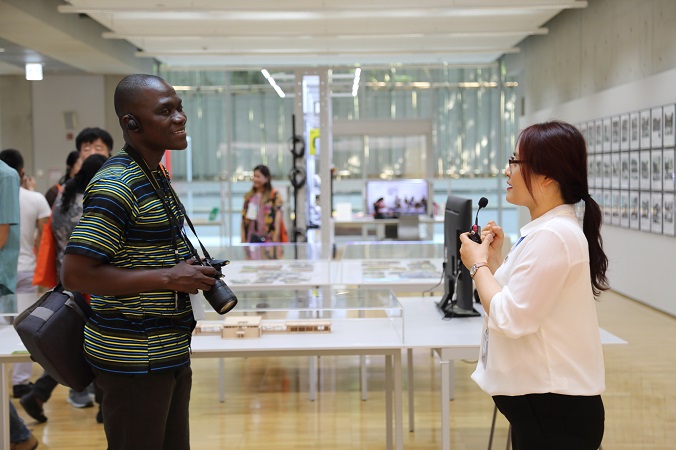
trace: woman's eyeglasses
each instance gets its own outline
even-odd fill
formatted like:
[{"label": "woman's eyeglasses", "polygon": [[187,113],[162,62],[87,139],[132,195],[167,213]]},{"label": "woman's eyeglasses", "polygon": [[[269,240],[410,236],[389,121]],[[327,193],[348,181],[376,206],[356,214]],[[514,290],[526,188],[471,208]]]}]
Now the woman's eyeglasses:
[{"label": "woman's eyeglasses", "polygon": [[519,160],[517,159],[513,156],[511,156],[508,160],[508,164],[510,168],[510,169],[514,166],[520,164],[524,164],[527,162],[524,160]]}]

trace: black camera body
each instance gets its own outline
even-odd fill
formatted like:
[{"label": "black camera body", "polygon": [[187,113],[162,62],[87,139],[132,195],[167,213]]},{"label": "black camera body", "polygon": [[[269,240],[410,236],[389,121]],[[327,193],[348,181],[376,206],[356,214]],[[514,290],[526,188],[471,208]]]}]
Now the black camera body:
[{"label": "black camera body", "polygon": [[207,258],[197,260],[202,266],[213,267],[218,273],[212,276],[217,279],[216,281],[209,291],[203,291],[204,296],[215,311],[221,315],[225,314],[234,308],[237,304],[238,300],[233,292],[221,278],[223,276],[221,268],[231,262],[228,260],[219,260]]}]

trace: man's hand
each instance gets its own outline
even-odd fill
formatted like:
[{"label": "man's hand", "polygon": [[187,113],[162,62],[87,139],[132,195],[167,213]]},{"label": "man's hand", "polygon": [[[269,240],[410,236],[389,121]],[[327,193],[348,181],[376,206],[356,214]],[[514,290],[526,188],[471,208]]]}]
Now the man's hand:
[{"label": "man's hand", "polygon": [[194,259],[181,262],[170,269],[170,289],[179,292],[185,292],[195,294],[200,290],[206,291],[210,290],[216,280],[221,275],[213,267],[197,265]]}]

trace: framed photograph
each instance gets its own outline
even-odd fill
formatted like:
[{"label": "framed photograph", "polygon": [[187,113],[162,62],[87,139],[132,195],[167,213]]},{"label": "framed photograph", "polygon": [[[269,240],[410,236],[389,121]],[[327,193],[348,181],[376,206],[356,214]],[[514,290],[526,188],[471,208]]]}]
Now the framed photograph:
[{"label": "framed photograph", "polygon": [[630,174],[629,170],[630,158],[630,154],[626,152],[621,152],[623,153],[619,153],[620,157],[620,189],[629,189],[630,185]]},{"label": "framed photograph", "polygon": [[595,186],[597,188],[603,188],[603,155],[601,154],[594,155],[595,165],[595,175],[596,179]]},{"label": "framed photograph", "polygon": [[662,150],[658,149],[652,149],[651,152],[651,191],[662,191],[662,181],[663,177],[662,170]]},{"label": "framed photograph", "polygon": [[620,151],[628,151],[630,148],[629,143],[630,139],[629,128],[629,115],[625,114],[620,116]]},{"label": "framed photograph", "polygon": [[640,119],[639,112],[632,112],[629,117],[630,117],[630,150],[636,150],[640,149]]},{"label": "framed photograph", "polygon": [[676,192],[676,174],[674,165],[675,161],[674,162],[676,150],[673,148],[663,150],[663,192]]},{"label": "framed photograph", "polygon": [[620,151],[620,116],[616,116],[611,118],[611,149],[614,151]]},{"label": "framed photograph", "polygon": [[672,193],[663,193],[663,234],[670,236],[676,236],[676,231],[675,212],[674,210],[675,206],[674,201],[676,196]]},{"label": "framed photograph", "polygon": [[662,146],[663,139],[662,132],[663,134],[662,124],[663,114],[662,107],[660,107],[651,109],[651,148],[661,148]]},{"label": "framed photograph", "polygon": [[640,169],[640,151],[631,151],[629,154],[629,177],[630,183],[629,185],[630,189],[634,189],[638,190],[640,187],[639,177]]},{"label": "framed photograph", "polygon": [[629,209],[629,191],[620,191],[620,226],[623,228],[630,228]]},{"label": "framed photograph", "polygon": [[603,126],[603,136],[602,147],[604,152],[609,152],[611,149],[611,118],[604,118],[602,122]]},{"label": "framed photograph", "polygon": [[651,155],[650,150],[642,150],[639,152],[640,156],[640,164],[639,175],[640,179],[639,182],[639,186],[641,190],[650,190],[651,184],[650,172],[651,162]]},{"label": "framed photograph", "polygon": [[595,187],[596,182],[595,165],[595,155],[588,155],[587,161],[588,177],[588,185],[590,189]]},{"label": "framed photograph", "polygon": [[611,152],[611,188],[616,189],[620,189],[620,174],[621,170],[620,159],[620,152]]},{"label": "framed photograph", "polygon": [[663,214],[662,210],[663,206],[662,199],[662,192],[653,192],[651,195],[651,233],[662,234],[662,220]]},{"label": "framed photograph", "polygon": [[588,153],[595,154],[596,152],[596,143],[595,139],[596,135],[595,130],[595,121],[589,121],[587,125],[587,138],[586,142],[587,142]]},{"label": "framed photograph", "polygon": [[639,200],[640,196],[638,191],[629,191],[629,228],[636,230],[640,230],[640,205]]},{"label": "framed photograph", "polygon": [[602,210],[603,212],[603,223],[607,225],[612,225],[612,204],[611,189],[604,189],[602,198],[603,198]]},{"label": "framed photograph", "polygon": [[603,171],[602,180],[602,186],[605,190],[611,188],[612,182],[612,161],[610,153],[604,153],[602,156],[603,165],[602,163]]},{"label": "framed photograph", "polygon": [[651,204],[650,192],[640,191],[640,230],[650,232],[651,228],[650,216]]},{"label": "framed photograph", "polygon": [[612,225],[616,226],[620,226],[621,203],[620,198],[620,191],[613,189],[611,192],[611,221]]},{"label": "framed photograph", "polygon": [[663,147],[670,147],[676,145],[675,138],[674,118],[676,107],[673,103],[672,105],[664,106],[663,109],[663,119],[662,123],[663,129]]},{"label": "framed photograph", "polygon": [[601,153],[603,150],[603,124],[601,119],[599,119],[595,121],[595,148],[596,153]]},{"label": "framed photograph", "polygon": [[650,149],[651,143],[650,144],[651,130],[651,111],[647,109],[640,112],[640,149]]}]

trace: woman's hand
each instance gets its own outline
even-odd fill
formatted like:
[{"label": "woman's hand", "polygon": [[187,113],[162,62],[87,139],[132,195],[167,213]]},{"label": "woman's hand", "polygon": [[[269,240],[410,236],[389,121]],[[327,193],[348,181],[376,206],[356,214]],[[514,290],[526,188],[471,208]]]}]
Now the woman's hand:
[{"label": "woman's hand", "polygon": [[488,233],[484,236],[482,232],[482,243],[479,244],[471,240],[468,232],[467,232],[460,235],[461,246],[460,249],[460,255],[464,266],[468,269],[473,265],[482,262],[488,262],[490,247],[493,240],[493,236],[492,233]]},{"label": "woman's hand", "polygon": [[502,263],[503,259],[502,254],[502,250],[504,242],[504,233],[501,227],[493,221],[489,221],[483,228],[481,233],[482,241],[484,241],[488,235],[492,235],[492,241],[489,247],[488,257],[487,261],[493,274]]}]

